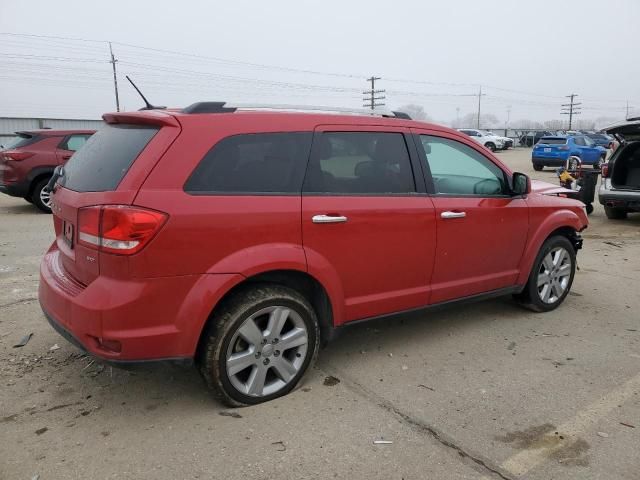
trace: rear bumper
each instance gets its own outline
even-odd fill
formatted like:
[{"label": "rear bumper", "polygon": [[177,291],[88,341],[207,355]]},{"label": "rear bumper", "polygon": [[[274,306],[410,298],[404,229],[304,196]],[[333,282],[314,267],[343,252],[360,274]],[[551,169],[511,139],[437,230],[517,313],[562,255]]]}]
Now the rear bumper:
[{"label": "rear bumper", "polygon": [[551,166],[565,166],[568,158],[548,157],[532,157],[532,162],[534,165]]},{"label": "rear bumper", "polygon": [[600,187],[598,194],[599,203],[605,206],[617,208],[624,208],[636,211],[640,211],[640,191],[616,190]]},{"label": "rear bumper", "polygon": [[11,196],[18,197],[24,197],[28,195],[30,186],[29,182],[21,182],[13,184],[8,184],[0,183],[0,192]]},{"label": "rear bumper", "polygon": [[43,312],[56,331],[76,346],[101,359],[118,364],[165,360],[189,361],[194,357],[202,329],[215,303],[216,297],[205,298],[209,292],[225,292],[228,282],[235,280],[235,275],[192,275],[146,279],[116,279],[100,276],[86,287],[73,279],[64,271],[58,250],[54,245],[42,260],[40,271],[39,298]]}]

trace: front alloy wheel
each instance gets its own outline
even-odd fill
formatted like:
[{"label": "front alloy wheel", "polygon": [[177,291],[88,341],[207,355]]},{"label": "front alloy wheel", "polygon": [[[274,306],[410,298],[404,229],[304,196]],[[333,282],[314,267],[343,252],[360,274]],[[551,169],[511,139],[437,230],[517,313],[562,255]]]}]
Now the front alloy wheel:
[{"label": "front alloy wheel", "polygon": [[559,246],[550,251],[544,258],[540,265],[537,280],[537,288],[539,297],[544,303],[551,304],[555,303],[562,297],[568,286],[572,271],[572,264],[570,256],[565,248]]}]

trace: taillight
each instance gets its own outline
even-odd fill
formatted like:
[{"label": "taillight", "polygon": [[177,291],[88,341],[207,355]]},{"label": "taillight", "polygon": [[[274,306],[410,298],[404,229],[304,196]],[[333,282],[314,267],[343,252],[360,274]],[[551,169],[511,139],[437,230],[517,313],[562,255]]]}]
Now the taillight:
[{"label": "taillight", "polygon": [[5,160],[21,161],[32,157],[35,153],[16,150],[6,150],[1,153],[0,156]]},{"label": "taillight", "polygon": [[78,215],[78,240],[80,244],[108,253],[130,255],[138,252],[153,238],[165,222],[168,216],[164,213],[136,207],[117,205],[106,205],[81,208]]},{"label": "taillight", "polygon": [[602,178],[608,178],[609,174],[609,167],[608,163],[606,163],[601,165],[601,174]]}]

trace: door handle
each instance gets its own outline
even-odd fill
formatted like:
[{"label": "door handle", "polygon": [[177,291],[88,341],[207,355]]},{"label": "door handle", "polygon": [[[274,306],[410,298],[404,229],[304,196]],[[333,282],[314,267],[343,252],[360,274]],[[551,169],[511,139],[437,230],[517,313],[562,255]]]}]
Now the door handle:
[{"label": "door handle", "polygon": [[348,220],[346,216],[335,216],[320,214],[322,215],[314,215],[311,222],[320,224],[329,223],[343,223]]},{"label": "door handle", "polygon": [[466,217],[466,212],[445,211],[441,213],[441,218],[445,219],[449,219],[462,218]]}]

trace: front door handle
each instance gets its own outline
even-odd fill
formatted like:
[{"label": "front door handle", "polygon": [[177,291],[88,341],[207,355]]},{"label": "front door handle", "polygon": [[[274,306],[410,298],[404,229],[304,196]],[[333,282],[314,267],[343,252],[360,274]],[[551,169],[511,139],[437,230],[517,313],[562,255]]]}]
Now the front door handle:
[{"label": "front door handle", "polygon": [[446,219],[462,218],[466,217],[466,212],[445,211],[441,213],[441,218]]},{"label": "front door handle", "polygon": [[314,215],[311,222],[320,224],[329,223],[343,223],[347,221],[347,216],[334,216],[321,214],[319,215]]}]

